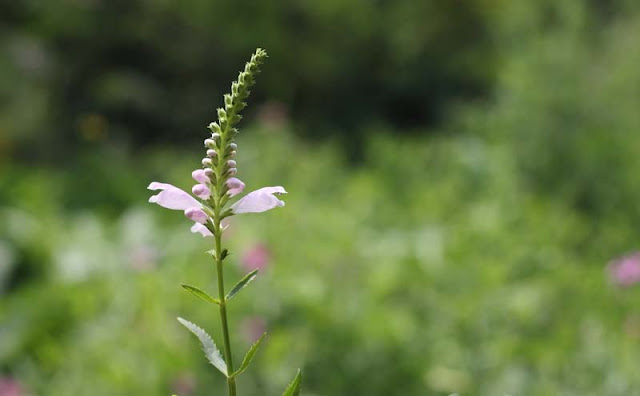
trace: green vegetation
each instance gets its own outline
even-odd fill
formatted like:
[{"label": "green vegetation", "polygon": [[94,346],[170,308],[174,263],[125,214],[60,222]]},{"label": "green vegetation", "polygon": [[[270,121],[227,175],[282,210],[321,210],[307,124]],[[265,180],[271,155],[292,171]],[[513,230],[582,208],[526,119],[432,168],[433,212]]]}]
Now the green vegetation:
[{"label": "green vegetation", "polygon": [[[110,42],[156,42],[140,59],[166,70],[145,75],[138,69],[108,68],[118,57],[103,48],[86,56],[103,69],[72,64],[66,75],[94,99],[66,90],[64,72],[54,68],[40,80],[25,78],[1,60],[2,94],[10,99],[0,113],[0,167],[0,375],[16,378],[35,395],[205,395],[226,386],[175,318],[181,315],[208,329],[218,344],[221,337],[214,312],[180,287],[181,282],[216,291],[212,269],[201,256],[210,243],[188,231],[190,221],[147,204],[149,181],[162,179],[188,190],[191,173],[219,97],[244,55],[259,44],[269,50],[270,61],[253,105],[267,110],[248,114],[239,138],[238,170],[249,189],[278,181],[289,191],[286,209],[273,216],[234,217],[229,232],[228,284],[246,274],[251,247],[262,247],[261,276],[233,299],[234,350],[246,351],[266,327],[270,331],[238,385],[245,394],[280,394],[302,361],[304,395],[545,395],[629,395],[640,389],[640,334],[639,287],[620,289],[611,284],[605,270],[608,260],[640,247],[640,59],[637,48],[640,31],[640,11],[636,2],[511,2],[477,0],[467,7],[490,37],[469,43],[468,52],[427,33],[414,34],[420,15],[407,0],[384,4],[385,16],[369,2],[308,2],[309,35],[285,34],[296,26],[299,5],[255,5],[255,10],[233,13],[220,1],[217,20],[206,20],[209,1],[162,2],[143,24],[133,16],[118,18]],[[15,39],[31,18],[50,18],[35,25],[43,47],[66,60],[64,52],[93,43],[92,26],[81,14],[57,14],[53,8],[26,1],[34,10],[25,13],[15,5],[4,45]],[[176,21],[187,38],[208,32],[201,41],[155,37],[153,23]],[[435,31],[458,31],[466,19],[433,6]],[[401,97],[420,109],[436,102],[437,114],[414,119]],[[111,70],[100,84],[77,70]],[[264,105],[265,98],[277,100],[290,117]],[[216,37],[228,32],[228,47],[215,47]],[[447,92],[429,91],[436,75]],[[436,40],[443,52],[421,52]],[[377,48],[395,50],[379,58]],[[459,90],[467,75],[474,83]]]}]

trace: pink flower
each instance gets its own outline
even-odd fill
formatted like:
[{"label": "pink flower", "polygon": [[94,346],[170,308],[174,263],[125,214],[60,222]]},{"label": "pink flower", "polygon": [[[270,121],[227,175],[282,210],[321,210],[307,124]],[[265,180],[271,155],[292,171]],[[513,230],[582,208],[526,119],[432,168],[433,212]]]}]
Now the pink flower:
[{"label": "pink flower", "polygon": [[195,223],[189,230],[193,233],[199,233],[204,237],[209,237],[213,236],[213,235],[209,229],[205,226],[204,225],[199,223]]},{"label": "pink flower", "polygon": [[187,209],[184,211],[186,217],[191,220],[197,223],[204,224],[206,224],[209,219],[209,216],[200,208],[196,207],[192,207]]},{"label": "pink flower", "polygon": [[[213,221],[207,213],[207,207],[192,196],[179,188],[167,183],[151,182],[148,187],[149,190],[161,190],[158,194],[151,196],[149,202],[157,204],[167,209],[184,211],[185,216],[195,223],[191,228],[192,233],[199,233],[205,237],[214,236],[206,225]],[[274,194],[282,194],[287,193],[282,186],[275,187],[265,187],[248,194],[230,207],[233,214],[250,213],[257,213],[284,206],[284,202],[276,198]],[[193,194],[206,202],[210,197],[212,192],[207,184],[210,180],[206,173],[212,169],[199,169],[192,172],[192,178],[201,183],[194,186],[192,190]],[[234,177],[227,180],[228,194],[232,197],[242,192],[245,186],[241,180]]]},{"label": "pink flower", "polygon": [[264,269],[269,263],[271,254],[267,247],[262,244],[256,244],[249,250],[244,253],[241,259],[241,267],[247,271],[251,271],[255,269]]},{"label": "pink flower", "polygon": [[229,196],[232,197],[239,194],[244,190],[245,186],[245,185],[240,179],[233,177],[228,179],[226,183],[229,190],[228,191]]},{"label": "pink flower", "polygon": [[209,219],[208,215],[202,210],[202,204],[190,195],[181,189],[170,184],[153,182],[148,187],[149,190],[161,190],[161,192],[149,198],[149,202],[157,204],[165,208],[173,210],[183,210],[186,217],[195,222],[194,226],[190,229],[193,233],[199,233],[205,237],[214,235],[205,225]]},{"label": "pink flower", "polygon": [[208,187],[204,184],[196,184],[192,189],[192,193],[199,198],[204,200],[208,200],[210,198],[211,194],[211,193]]},{"label": "pink flower", "polygon": [[24,390],[19,382],[9,377],[0,377],[0,396],[20,396],[24,394]]},{"label": "pink flower", "polygon": [[161,192],[148,198],[150,203],[156,203],[165,208],[173,210],[184,210],[195,207],[198,208],[202,206],[197,200],[187,193],[179,188],[169,184],[156,182],[152,182],[148,187],[149,190],[161,190]]},{"label": "pink flower", "polygon": [[280,186],[274,187],[265,187],[254,191],[248,194],[231,206],[231,209],[234,214],[249,213],[259,213],[278,207],[286,206],[284,202],[276,198],[274,194],[285,194],[286,192],[284,188]]},{"label": "pink flower", "polygon": [[200,183],[205,184],[210,183],[210,179],[207,177],[206,172],[204,169],[197,169],[192,172],[192,178]]},{"label": "pink flower", "polygon": [[608,272],[613,282],[618,285],[624,287],[629,287],[636,283],[640,282],[640,252],[636,252],[611,261],[608,266]]}]

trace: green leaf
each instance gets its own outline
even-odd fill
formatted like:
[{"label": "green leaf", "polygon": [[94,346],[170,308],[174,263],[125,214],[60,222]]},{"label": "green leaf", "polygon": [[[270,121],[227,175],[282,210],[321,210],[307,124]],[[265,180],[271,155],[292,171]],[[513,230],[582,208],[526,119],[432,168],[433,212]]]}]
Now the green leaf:
[{"label": "green leaf", "polygon": [[282,396],[299,396],[300,392],[300,387],[302,375],[301,376],[301,371],[299,368],[298,371],[295,377],[291,383],[290,383],[285,391]]},{"label": "green leaf", "polygon": [[257,276],[258,270],[259,269],[255,269],[243,277],[233,288],[226,296],[226,300],[229,300],[234,297],[237,293],[245,287]]},{"label": "green leaf", "polygon": [[246,354],[243,360],[241,365],[236,372],[235,371],[230,377],[235,377],[242,373],[248,367],[257,351],[260,344],[268,333],[264,333],[250,348]]},{"label": "green leaf", "polygon": [[186,290],[190,292],[196,296],[208,302],[216,304],[221,304],[219,300],[210,296],[209,294],[202,290],[194,286],[187,285],[185,284],[180,285]]},{"label": "green leaf", "polygon": [[210,363],[226,376],[228,376],[227,366],[213,340],[204,330],[193,323],[182,318],[178,317],[178,321],[195,335],[197,336],[201,343],[206,356]]}]

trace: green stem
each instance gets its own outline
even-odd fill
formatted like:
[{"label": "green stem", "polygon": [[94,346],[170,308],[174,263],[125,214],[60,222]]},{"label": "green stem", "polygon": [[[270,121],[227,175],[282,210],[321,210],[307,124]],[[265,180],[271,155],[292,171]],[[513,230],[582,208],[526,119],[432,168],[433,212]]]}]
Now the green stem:
[{"label": "green stem", "polygon": [[[222,231],[219,220],[216,220],[215,225],[216,230],[215,237],[215,244],[218,284],[219,298],[220,302],[219,307],[220,318],[222,326],[225,358],[229,375],[234,372],[228,326],[226,307],[226,300],[224,287],[223,270],[223,263],[221,239],[221,233]],[[231,378],[227,377],[229,396],[236,396],[236,389],[235,378]]]}]

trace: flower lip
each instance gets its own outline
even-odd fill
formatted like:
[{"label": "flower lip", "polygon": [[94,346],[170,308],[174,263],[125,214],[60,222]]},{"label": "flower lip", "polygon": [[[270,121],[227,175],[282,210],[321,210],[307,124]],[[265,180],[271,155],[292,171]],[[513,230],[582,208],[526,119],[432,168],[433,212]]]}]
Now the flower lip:
[{"label": "flower lip", "polygon": [[277,198],[274,194],[285,194],[286,190],[280,186],[273,187],[265,187],[251,192],[232,205],[231,209],[234,214],[249,213],[259,213],[270,210],[276,207],[281,207],[285,206],[285,202]]},{"label": "flower lip", "polygon": [[149,190],[161,190],[158,194],[154,195],[149,198],[149,203],[155,203],[165,208],[173,210],[185,210],[194,207],[201,207],[201,204],[189,194],[179,188],[167,183],[151,182],[148,187]]},{"label": "flower lip", "polygon": [[204,237],[209,237],[213,236],[213,235],[209,229],[204,225],[196,222],[190,229],[192,233],[199,233]]}]

